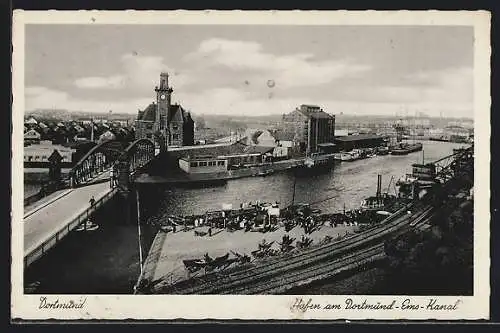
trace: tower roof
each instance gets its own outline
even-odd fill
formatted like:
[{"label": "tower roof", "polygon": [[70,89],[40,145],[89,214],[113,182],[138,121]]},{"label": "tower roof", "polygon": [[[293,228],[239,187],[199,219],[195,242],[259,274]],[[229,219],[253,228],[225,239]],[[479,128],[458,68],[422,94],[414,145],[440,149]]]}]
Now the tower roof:
[{"label": "tower roof", "polygon": [[317,119],[322,118],[334,118],[333,116],[329,114],[324,111],[319,107],[314,105],[301,105],[301,107],[296,109],[299,112],[305,116],[309,118],[313,118]]},{"label": "tower roof", "polygon": [[155,121],[156,117],[156,105],[153,103],[152,103],[143,111],[142,112],[141,117],[137,120],[150,121]]},{"label": "tower roof", "polygon": [[183,122],[185,117],[184,114],[185,112],[181,105],[177,104],[171,105],[168,116],[168,121],[172,121]]}]

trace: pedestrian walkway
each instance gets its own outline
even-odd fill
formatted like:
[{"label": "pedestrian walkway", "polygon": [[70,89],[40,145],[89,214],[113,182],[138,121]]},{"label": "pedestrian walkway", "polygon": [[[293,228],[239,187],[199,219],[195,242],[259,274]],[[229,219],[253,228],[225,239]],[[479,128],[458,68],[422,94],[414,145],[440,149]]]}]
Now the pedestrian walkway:
[{"label": "pedestrian walkway", "polygon": [[48,205],[54,201],[57,200],[71,192],[74,189],[66,188],[68,189],[64,189],[56,191],[27,206],[24,207],[24,218],[32,214],[32,213],[45,206]]},{"label": "pedestrian walkway", "polygon": [[108,182],[103,182],[73,189],[58,198],[53,199],[50,203],[40,206],[24,218],[24,245],[25,255],[34,250],[70,223],[89,208],[89,200],[92,196],[98,201],[112,191]]},{"label": "pedestrian walkway", "polygon": [[[38,210],[48,205],[49,205],[56,200],[60,199],[74,190],[74,189],[70,188],[66,188],[54,192],[29,205],[24,207],[24,219]],[[102,182],[109,180],[110,174],[109,170],[105,170],[87,183],[81,185],[84,186],[97,183]]]}]

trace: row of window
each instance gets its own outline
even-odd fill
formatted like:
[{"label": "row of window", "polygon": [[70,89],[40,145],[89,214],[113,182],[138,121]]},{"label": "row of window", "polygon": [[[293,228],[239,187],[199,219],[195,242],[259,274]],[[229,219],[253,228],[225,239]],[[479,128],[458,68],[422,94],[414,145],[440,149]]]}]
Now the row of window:
[{"label": "row of window", "polygon": [[[149,130],[153,129],[153,123],[147,123],[146,125],[146,129],[150,129]],[[172,128],[172,130],[177,131],[179,129],[177,125],[173,125]],[[161,129],[165,128],[163,127],[165,126],[161,126]]]},{"label": "row of window", "polygon": [[[32,156],[34,155],[30,155],[28,156],[24,156],[24,161],[28,162],[37,161],[48,161],[48,159],[49,155],[44,155],[40,156],[38,155]],[[68,158],[63,156],[63,160],[61,161],[65,161],[69,159]]]},{"label": "row of window", "polygon": [[190,162],[190,167],[198,167],[215,166],[223,166],[225,165],[225,161],[202,161],[198,162]]},{"label": "row of window", "polygon": [[[171,137],[171,141],[176,141],[180,139],[180,136],[177,134],[173,134]],[[151,139],[153,138],[153,135],[151,133],[147,133],[146,136],[146,138]]]}]

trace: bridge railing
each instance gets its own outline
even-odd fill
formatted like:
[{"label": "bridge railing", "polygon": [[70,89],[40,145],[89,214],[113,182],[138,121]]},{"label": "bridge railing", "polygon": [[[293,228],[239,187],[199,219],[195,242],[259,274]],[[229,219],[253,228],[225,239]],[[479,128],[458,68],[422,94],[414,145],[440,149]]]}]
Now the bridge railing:
[{"label": "bridge railing", "polygon": [[114,188],[108,192],[102,197],[96,201],[94,205],[88,208],[73,219],[72,221],[56,232],[49,238],[43,242],[33,250],[28,253],[24,255],[24,266],[25,268],[43,256],[49,250],[74,229],[81,224],[86,222],[89,218],[93,214],[103,205],[110,199],[114,196],[118,189]]}]

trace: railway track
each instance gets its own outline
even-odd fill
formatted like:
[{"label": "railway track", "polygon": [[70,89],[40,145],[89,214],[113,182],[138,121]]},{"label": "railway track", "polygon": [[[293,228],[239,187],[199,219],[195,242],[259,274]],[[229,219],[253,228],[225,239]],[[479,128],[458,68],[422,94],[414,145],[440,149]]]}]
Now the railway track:
[{"label": "railway track", "polygon": [[[381,259],[385,258],[384,245],[382,243],[366,248],[362,248],[355,252],[338,259],[312,267],[304,268],[286,273],[282,276],[276,276],[260,285],[245,286],[231,291],[232,294],[278,294],[283,293],[293,288],[309,284],[311,282],[323,280],[343,272],[348,271]],[[407,226],[410,228],[417,227],[432,218],[432,211],[428,214],[424,214],[412,222],[413,226]],[[407,227],[405,225],[400,232],[406,232]]]},{"label": "railway track", "polygon": [[[369,260],[373,260],[375,256],[380,256],[384,254],[384,247],[382,243],[371,247],[362,249],[355,253],[336,259],[324,264],[292,271],[284,275],[278,276],[261,284],[255,285],[245,285],[229,291],[232,294],[278,294],[297,286],[307,284],[314,281],[327,278],[342,271],[351,268],[348,266],[358,265]],[[225,294],[229,292],[222,292]]]},{"label": "railway track", "polygon": [[[193,285],[182,285],[182,283],[171,286],[158,286],[165,292],[170,293],[193,294],[215,294],[231,292],[246,285],[253,284],[275,277],[286,275],[286,273],[298,269],[311,267],[321,262],[337,259],[341,256],[347,253],[351,253],[361,246],[365,247],[381,241],[387,236],[408,224],[405,208],[397,212],[387,220],[393,219],[393,221],[387,221],[384,225],[337,242],[302,252],[289,257],[282,257],[277,260],[262,264],[258,266],[230,273],[226,275],[222,275],[212,274],[205,276],[203,282]],[[413,214],[412,219],[426,218],[432,209],[429,207],[425,207]]]},{"label": "railway track", "polygon": [[[384,256],[383,249],[383,242],[386,238],[403,234],[413,228],[417,228],[434,216],[434,209],[429,206],[422,207],[410,205],[408,207],[400,210],[383,221],[381,225],[343,240],[296,253],[277,257],[250,267],[241,266],[229,271],[224,271],[207,274],[202,277],[188,279],[173,285],[162,283],[158,285],[156,291],[160,293],[199,294],[252,294],[256,293],[260,294],[281,293],[292,288],[326,278],[344,271],[358,267]],[[406,208],[415,211],[410,216],[406,216]],[[444,183],[444,189],[448,188],[449,180]]]}]

